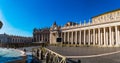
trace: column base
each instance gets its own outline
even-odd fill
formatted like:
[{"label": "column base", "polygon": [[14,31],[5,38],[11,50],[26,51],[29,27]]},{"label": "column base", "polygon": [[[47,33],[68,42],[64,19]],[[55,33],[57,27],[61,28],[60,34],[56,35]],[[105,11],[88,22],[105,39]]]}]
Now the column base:
[{"label": "column base", "polygon": [[107,47],[107,45],[103,45],[103,47]]},{"label": "column base", "polygon": [[108,47],[113,47],[113,45],[108,45]]},{"label": "column base", "polygon": [[116,47],[120,47],[118,44],[116,45],[114,46]]}]

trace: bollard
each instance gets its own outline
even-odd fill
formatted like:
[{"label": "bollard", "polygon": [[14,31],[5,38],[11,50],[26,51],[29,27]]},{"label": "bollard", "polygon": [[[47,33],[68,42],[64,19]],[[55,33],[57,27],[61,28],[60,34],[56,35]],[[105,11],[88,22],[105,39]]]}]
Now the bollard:
[{"label": "bollard", "polygon": [[39,49],[37,49],[37,56],[39,59]]},{"label": "bollard", "polygon": [[50,57],[49,52],[46,57],[46,63],[49,63],[50,58],[48,57]]},{"label": "bollard", "polygon": [[43,60],[43,51],[41,51],[41,60]]},{"label": "bollard", "polygon": [[81,63],[81,60],[78,60],[78,63]]}]

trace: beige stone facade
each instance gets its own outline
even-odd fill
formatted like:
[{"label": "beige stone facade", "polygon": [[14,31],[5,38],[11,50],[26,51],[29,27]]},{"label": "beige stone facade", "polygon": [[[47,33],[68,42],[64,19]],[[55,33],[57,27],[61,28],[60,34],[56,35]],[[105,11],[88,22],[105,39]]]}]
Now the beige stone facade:
[{"label": "beige stone facade", "polygon": [[37,42],[44,43],[42,42],[46,43],[44,42],[49,42],[50,34],[49,28],[36,29],[36,27],[33,32],[33,42]]},{"label": "beige stone facade", "polygon": [[62,43],[69,44],[85,45],[92,45],[99,46],[112,47],[116,47],[120,46],[120,11],[119,9],[117,10],[112,11],[96,16],[92,18],[92,22],[82,24],[78,24],[74,25],[61,27],[57,25],[56,26],[56,22],[51,28],[50,31],[50,44],[56,44],[57,42],[56,43],[56,38],[61,37],[62,39]]},{"label": "beige stone facade", "polygon": [[4,34],[0,34],[0,43],[31,43],[33,39],[32,37],[25,37],[21,36],[9,35],[5,33]]},{"label": "beige stone facade", "polygon": [[0,47],[13,47],[17,46],[15,47],[19,46],[28,45],[26,44],[32,43],[33,39],[32,37],[25,37],[21,36],[9,35],[5,33],[4,34],[0,34]]}]

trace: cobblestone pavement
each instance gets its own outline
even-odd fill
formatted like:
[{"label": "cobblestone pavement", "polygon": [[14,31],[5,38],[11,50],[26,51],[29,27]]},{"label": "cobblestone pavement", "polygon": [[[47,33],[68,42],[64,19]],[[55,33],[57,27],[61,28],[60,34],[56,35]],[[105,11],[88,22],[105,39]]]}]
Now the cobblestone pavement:
[{"label": "cobblestone pavement", "polygon": [[[80,58],[72,59],[73,61],[77,61],[78,59],[81,60],[81,63],[120,63],[120,52],[117,51],[120,51],[120,50],[119,46],[118,48],[113,47],[115,48],[108,47],[110,48],[104,47],[62,47],[52,46],[48,46],[50,47],[46,47],[62,55],[67,56],[87,56],[98,55],[103,54],[107,54],[109,55],[104,55],[93,57]],[[119,53],[109,54],[107,53],[114,53],[112,52],[117,52]]]}]

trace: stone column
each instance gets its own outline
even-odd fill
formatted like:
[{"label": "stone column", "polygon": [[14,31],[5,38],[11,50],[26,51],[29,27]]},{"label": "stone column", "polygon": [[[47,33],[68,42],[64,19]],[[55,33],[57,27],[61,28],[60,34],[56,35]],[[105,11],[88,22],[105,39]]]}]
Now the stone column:
[{"label": "stone column", "polygon": [[90,33],[91,38],[90,42],[94,43],[93,42],[93,31],[91,29],[91,35]]},{"label": "stone column", "polygon": [[75,42],[77,45],[77,31],[75,31]]},{"label": "stone column", "polygon": [[106,46],[106,31],[104,26],[104,46]]},{"label": "stone column", "polygon": [[66,32],[64,32],[64,43],[66,43]]},{"label": "stone column", "polygon": [[48,38],[47,34],[44,35],[46,35],[45,39],[46,37],[45,41],[47,42],[48,41],[47,36]]},{"label": "stone column", "polygon": [[67,38],[68,40],[68,44],[70,44],[69,41],[70,43],[69,38],[69,31],[68,33],[68,37]]},{"label": "stone column", "polygon": [[90,38],[91,40],[90,35],[90,29],[88,30],[89,36],[88,34],[89,38],[88,41],[88,45],[90,45]]},{"label": "stone column", "polygon": [[41,42],[42,40],[42,33],[41,35]]},{"label": "stone column", "polygon": [[40,35],[40,42],[42,38],[41,35],[40,33]]},{"label": "stone column", "polygon": [[[50,37],[49,41],[50,39],[50,44],[52,44],[53,40],[52,33],[50,31]],[[42,36],[40,37],[42,38]],[[40,40],[42,41],[42,39]]]},{"label": "stone column", "polygon": [[40,33],[39,35],[39,43],[40,41]]},{"label": "stone column", "polygon": [[43,34],[41,36],[42,38],[42,42],[43,40]]},{"label": "stone column", "polygon": [[101,45],[103,45],[103,36],[102,31],[103,31],[102,29],[100,33],[101,37],[100,35]]},{"label": "stone column", "polygon": [[40,42],[41,40],[41,33],[40,35]]},{"label": "stone column", "polygon": [[81,44],[81,29],[80,31],[79,42],[80,46]]},{"label": "stone column", "polygon": [[35,34],[35,42],[37,42],[37,38]]},{"label": "stone column", "polygon": [[97,40],[97,31],[96,29],[95,38],[95,43],[97,44],[98,43]]},{"label": "stone column", "polygon": [[49,34],[48,32],[47,37],[48,43],[49,41]]},{"label": "stone column", "polygon": [[62,31],[61,34],[61,38],[63,38],[62,35]]},{"label": "stone column", "polygon": [[43,43],[45,41],[45,37],[43,33]]},{"label": "stone column", "polygon": [[100,28],[98,28],[98,43],[100,47],[100,37],[101,39],[100,34]]},{"label": "stone column", "polygon": [[112,32],[111,38],[111,42],[113,46],[114,44],[114,34],[113,29],[111,29],[111,34]]},{"label": "stone column", "polygon": [[42,41],[44,41],[44,34],[42,34]]},{"label": "stone column", "polygon": [[112,46],[111,40],[112,42],[111,37],[111,27],[109,27],[109,45]]},{"label": "stone column", "polygon": [[118,46],[118,35],[117,30],[118,32],[117,26],[115,26],[115,38],[116,46]]},{"label": "stone column", "polygon": [[71,44],[73,44],[73,30],[71,33]]},{"label": "stone column", "polygon": [[119,27],[118,30],[118,46],[120,43],[119,34],[120,36],[119,31]]},{"label": "stone column", "polygon": [[84,46],[86,44],[85,39],[86,41],[86,31],[84,29]]},{"label": "stone column", "polygon": [[107,28],[106,35],[106,46],[108,46],[108,30]]},{"label": "stone column", "polygon": [[95,45],[95,29],[93,29],[93,45]]},{"label": "stone column", "polygon": [[44,34],[44,43],[46,39],[46,34]]}]

